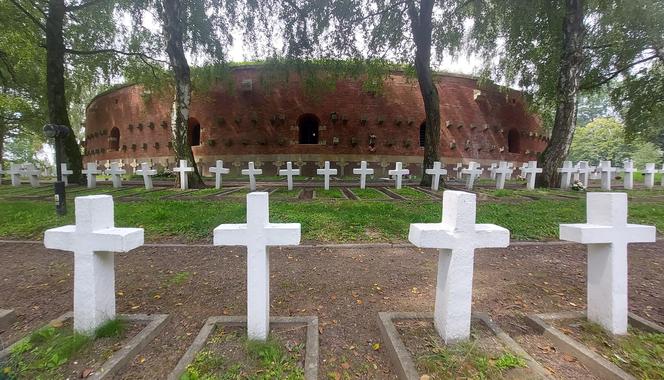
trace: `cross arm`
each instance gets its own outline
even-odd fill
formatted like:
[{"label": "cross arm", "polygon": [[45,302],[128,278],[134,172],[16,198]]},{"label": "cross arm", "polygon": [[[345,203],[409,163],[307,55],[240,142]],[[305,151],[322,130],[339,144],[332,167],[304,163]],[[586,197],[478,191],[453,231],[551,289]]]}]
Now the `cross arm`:
[{"label": "cross arm", "polygon": [[410,225],[409,235],[408,240],[417,247],[426,248],[436,248],[453,249],[457,244],[457,239],[452,228],[445,228],[444,223],[415,223]]},{"label": "cross arm", "polygon": [[60,227],[49,229],[44,232],[44,244],[45,248],[49,249],[68,250],[72,247],[72,237],[75,232],[75,225],[68,225]]},{"label": "cross arm", "polygon": [[278,224],[269,224],[266,228],[267,236],[266,246],[275,246],[298,245],[301,239],[301,225],[298,223],[280,223]]},{"label": "cross arm", "polygon": [[144,230],[141,228],[118,228],[114,227],[112,228],[103,229],[93,231],[90,237],[84,237],[90,244],[93,251],[127,252],[144,244]]},{"label": "cross arm", "polygon": [[509,246],[510,240],[510,232],[508,229],[492,224],[476,224],[474,236],[470,239],[475,247],[480,248],[501,248]]},{"label": "cross arm", "polygon": [[247,245],[250,238],[248,235],[247,224],[224,224],[217,227],[213,230],[213,245],[243,246]]}]

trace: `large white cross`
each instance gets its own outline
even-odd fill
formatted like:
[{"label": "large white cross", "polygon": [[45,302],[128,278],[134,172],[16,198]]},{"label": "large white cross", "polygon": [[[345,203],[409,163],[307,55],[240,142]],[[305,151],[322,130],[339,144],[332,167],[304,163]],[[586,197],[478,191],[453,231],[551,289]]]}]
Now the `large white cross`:
[{"label": "large white cross", "polygon": [[436,160],[433,164],[433,168],[427,169],[425,171],[426,174],[432,175],[431,189],[437,192],[439,188],[440,176],[443,176],[447,174],[447,170],[441,167],[441,162]]},{"label": "large white cross", "polygon": [[443,193],[443,215],[441,223],[421,224],[410,224],[409,241],[420,248],[439,248],[438,271],[434,315],[434,326],[446,344],[469,339],[470,331],[474,252],[476,248],[505,247],[509,245],[510,234],[507,229],[491,224],[475,224],[476,212],[476,194],[448,190]]},{"label": "large white cross", "polygon": [[38,187],[39,185],[39,178],[40,172],[33,164],[29,163],[24,163],[23,166],[25,175],[29,177],[29,181],[32,187]]},{"label": "large white cross", "polygon": [[496,174],[495,169],[498,167],[499,163],[492,162],[494,163],[491,163],[489,168],[488,169],[488,170],[490,174],[490,178],[491,180],[495,180],[496,178]]},{"label": "large white cross", "polygon": [[651,189],[654,188],[655,179],[655,175],[657,172],[657,170],[654,163],[646,163],[644,172],[644,184],[647,189]]},{"label": "large white cross", "polygon": [[617,168],[611,166],[611,161],[600,161],[600,164],[598,168],[601,174],[601,189],[607,191],[611,191],[611,181],[614,174],[617,170]]},{"label": "large white cross", "polygon": [[402,162],[396,162],[395,165],[395,169],[391,170],[388,171],[388,175],[393,176],[395,176],[395,183],[396,189],[401,189],[402,187],[402,176],[404,175],[408,175],[410,170],[406,169],[402,169]]},{"label": "large white cross", "polygon": [[628,159],[623,161],[623,168],[620,170],[624,173],[623,180],[623,188],[629,190],[633,189],[633,174],[637,171],[634,167],[632,159]]},{"label": "large white cross", "polygon": [[96,195],[75,198],[75,210],[76,224],[46,230],[44,236],[45,248],[74,251],[74,330],[81,333],[90,334],[103,323],[115,317],[115,291],[114,252],[127,252],[142,245],[144,241],[144,231],[140,228],[114,228],[114,217],[113,198],[108,195]]},{"label": "large white cross", "polygon": [[120,167],[120,164],[116,162],[112,162],[114,163],[111,163],[110,169],[107,170],[107,174],[111,175],[111,177],[112,183],[114,188],[121,188],[122,186],[122,178],[121,176],[126,173],[126,171]]},{"label": "large white cross", "polygon": [[265,341],[269,333],[270,282],[269,259],[269,246],[299,245],[300,241],[301,228],[299,223],[279,224],[269,222],[269,195],[265,192],[255,192],[247,194],[247,224],[222,224],[214,229],[213,238],[213,245],[247,246],[247,315],[248,335],[249,339]]},{"label": "large white cross", "polygon": [[254,162],[249,162],[248,165],[248,169],[243,169],[241,172],[242,175],[246,175],[249,176],[250,188],[251,192],[256,190],[256,182],[255,175],[261,175],[262,173],[262,169],[255,169],[254,164]]},{"label": "large white cross", "polygon": [[289,191],[293,190],[293,176],[301,175],[300,174],[300,169],[293,169],[292,167],[292,163],[293,162],[290,161],[286,162],[286,169],[280,169],[279,171],[279,175],[282,176],[286,176],[287,178],[287,183],[288,189]]},{"label": "large white cross", "polygon": [[324,188],[325,190],[329,190],[330,178],[331,175],[337,175],[337,169],[332,169],[331,170],[329,161],[325,161],[324,164],[324,168],[320,169],[317,169],[317,175],[323,175],[324,177]]},{"label": "large white cross", "polygon": [[144,183],[146,190],[153,190],[153,184],[151,176],[157,174],[156,170],[150,168],[150,164],[146,162],[142,162],[140,165],[141,169],[136,170],[134,167],[135,174],[143,176]]},{"label": "large white cross", "polygon": [[73,174],[73,171],[67,169],[67,163],[61,163],[61,171],[62,181],[63,181],[65,186],[69,185],[68,184],[68,176]]},{"label": "large white cross", "polygon": [[468,167],[461,170],[461,175],[467,175],[468,177],[466,181],[466,190],[472,190],[474,186],[475,179],[481,175],[484,169],[480,168],[479,163],[472,161],[468,163]]},{"label": "large white cross", "polygon": [[10,175],[12,186],[20,186],[21,182],[21,178],[22,172],[20,165],[13,163],[11,165],[10,163],[10,168],[7,173]]},{"label": "large white cross", "polygon": [[520,169],[522,177],[525,175],[527,183],[527,190],[534,190],[535,187],[536,175],[543,172],[543,169],[537,167],[537,161],[529,161],[528,163],[524,163]]},{"label": "large white cross", "polygon": [[374,174],[374,170],[375,169],[367,168],[367,162],[365,161],[361,161],[361,163],[360,168],[353,168],[353,174],[358,175],[359,173],[360,177],[360,187],[361,189],[365,189],[366,185],[366,176],[368,175],[372,175]]},{"label": "large white cross", "polygon": [[564,161],[562,168],[557,169],[558,173],[561,173],[560,184],[560,188],[564,190],[569,189],[571,185],[572,175],[579,171],[573,165],[572,161]]},{"label": "large white cross", "polygon": [[96,175],[100,173],[101,172],[97,169],[97,165],[96,162],[90,162],[88,163],[87,164],[87,170],[82,170],[82,173],[86,175],[87,179],[87,187],[90,188],[95,188],[96,186]]},{"label": "large white cross", "polygon": [[209,170],[211,173],[215,173],[215,188],[217,189],[221,189],[222,187],[222,175],[228,174],[231,170],[228,168],[224,168],[223,165],[223,161],[221,160],[216,160],[216,164],[214,167],[210,167]]},{"label": "large white cross", "polygon": [[501,190],[499,189],[504,189],[505,181],[512,173],[513,169],[509,167],[507,162],[503,161],[500,161],[498,167],[493,170],[496,175],[496,189]]},{"label": "large white cross", "polygon": [[587,319],[599,324],[613,334],[626,334],[628,321],[628,273],[627,244],[634,242],[654,242],[656,238],[656,230],[654,226],[627,224],[628,205],[626,193],[595,193],[587,193],[587,224],[560,224],[560,239],[588,245],[587,272]]},{"label": "large white cross", "polygon": [[179,166],[174,168],[173,169],[174,172],[179,172],[180,180],[180,186],[181,190],[187,190],[188,188],[188,172],[193,172],[194,168],[193,167],[189,167],[187,166],[188,164],[187,160],[180,160],[179,162]]},{"label": "large white cross", "polygon": [[590,166],[587,161],[578,161],[578,166],[579,178],[585,188],[587,188],[589,182],[590,176],[593,170]]}]

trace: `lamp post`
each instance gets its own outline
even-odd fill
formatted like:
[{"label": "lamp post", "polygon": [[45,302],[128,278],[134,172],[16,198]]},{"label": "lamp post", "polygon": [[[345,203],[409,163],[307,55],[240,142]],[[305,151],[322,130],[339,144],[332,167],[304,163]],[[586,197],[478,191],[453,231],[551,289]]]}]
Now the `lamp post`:
[{"label": "lamp post", "polygon": [[48,138],[54,138],[55,142],[55,147],[56,181],[54,184],[54,195],[56,206],[56,213],[61,216],[66,214],[66,203],[65,186],[62,180],[62,170],[61,165],[62,159],[61,155],[62,147],[62,140],[69,134],[69,127],[62,125],[50,124],[46,124],[43,128],[44,135]]}]

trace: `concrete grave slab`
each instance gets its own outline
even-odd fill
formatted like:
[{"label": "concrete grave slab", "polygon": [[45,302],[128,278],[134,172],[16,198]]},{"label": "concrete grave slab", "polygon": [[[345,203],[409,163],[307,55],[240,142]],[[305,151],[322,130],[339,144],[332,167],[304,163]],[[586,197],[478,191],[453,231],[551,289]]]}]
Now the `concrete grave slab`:
[{"label": "concrete grave slab", "polygon": [[[283,326],[306,326],[307,330],[306,334],[305,359],[304,372],[306,380],[316,380],[318,376],[319,346],[318,319],[316,316],[305,316],[301,317],[270,317],[270,324],[272,327]],[[209,337],[217,326],[238,327],[247,328],[247,318],[243,316],[217,316],[208,318],[205,324],[186,353],[182,356],[174,370],[168,375],[168,380],[178,380],[185,371],[187,367],[195,358],[197,354],[205,345]]]},{"label": "concrete grave slab", "polygon": [[[382,338],[383,344],[387,352],[391,362],[400,380],[419,380],[420,376],[417,370],[411,354],[409,353],[398,332],[394,323],[395,320],[407,320],[412,319],[429,320],[433,320],[433,313],[391,312],[380,312],[378,315],[378,323]],[[531,356],[515,341],[494,323],[486,313],[473,313],[472,318],[487,326],[503,345],[507,349],[525,360],[529,368],[536,374],[538,379],[551,379],[548,371]]]}]

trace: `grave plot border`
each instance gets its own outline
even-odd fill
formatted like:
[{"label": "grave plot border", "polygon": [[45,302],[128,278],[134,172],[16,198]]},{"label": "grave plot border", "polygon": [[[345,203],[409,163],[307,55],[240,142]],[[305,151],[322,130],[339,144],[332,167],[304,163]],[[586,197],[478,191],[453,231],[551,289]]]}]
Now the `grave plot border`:
[{"label": "grave plot border", "polygon": [[[304,372],[306,380],[316,380],[318,375],[319,344],[318,321],[318,316],[304,316],[300,317],[270,317],[270,326],[285,326],[302,325],[307,327],[306,335]],[[247,322],[246,316],[215,316],[207,319],[196,338],[167,378],[169,380],[178,380],[185,371],[187,366],[193,361],[196,355],[204,346],[216,326],[225,326],[242,327],[246,328]]]},{"label": "grave plot border", "polygon": [[[551,340],[555,346],[563,352],[574,356],[583,364],[595,375],[603,379],[632,380],[637,379],[616,365],[607,360],[582,343],[564,333],[548,322],[552,321],[568,319],[586,319],[586,311],[573,311],[571,312],[560,312],[554,313],[532,314],[526,315],[527,319],[533,327],[545,337]],[[658,325],[650,321],[629,312],[628,319],[630,325],[645,331],[664,334],[664,327]]]},{"label": "grave plot border", "polygon": [[[159,334],[164,327],[170,316],[167,314],[118,314],[117,317],[125,321],[138,322],[147,322],[148,324],[137,334],[132,338],[100,366],[99,370],[94,372],[88,379],[95,380],[109,379],[122,369],[150,342]],[[73,312],[70,311],[53,320],[51,322],[64,322],[73,318]],[[7,357],[13,348],[20,340],[1,351],[0,352],[0,359]],[[49,326],[48,323],[41,328]]]},{"label": "grave plot border", "polygon": [[[420,378],[412,357],[402,340],[394,324],[394,320],[417,319],[424,319],[433,320],[433,312],[378,312],[378,323],[384,345],[385,345],[393,367],[396,371],[397,375],[400,380],[419,380]],[[515,341],[494,323],[486,313],[477,313],[473,312],[472,318],[478,320],[490,329],[493,333],[504,346],[515,354],[525,359],[528,367],[538,375],[540,379],[551,379],[548,371],[530,355]]]},{"label": "grave plot border", "polygon": [[12,309],[0,309],[0,331],[9,328],[16,320],[16,315],[14,310]]}]

